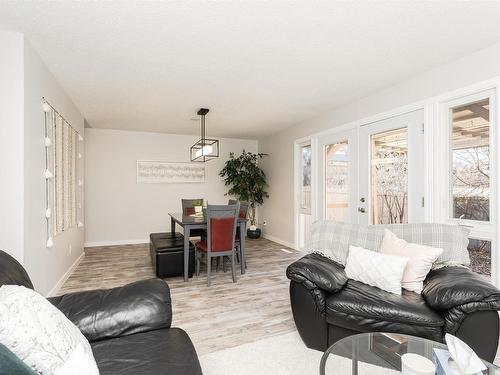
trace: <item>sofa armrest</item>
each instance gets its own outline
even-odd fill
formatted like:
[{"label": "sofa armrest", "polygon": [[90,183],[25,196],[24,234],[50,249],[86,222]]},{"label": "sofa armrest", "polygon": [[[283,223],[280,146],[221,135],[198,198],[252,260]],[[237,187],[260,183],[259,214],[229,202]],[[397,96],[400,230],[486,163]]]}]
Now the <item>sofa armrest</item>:
[{"label": "sofa armrest", "polygon": [[304,285],[309,290],[317,288],[330,293],[334,293],[340,291],[346,283],[348,279],[344,271],[344,267],[332,260],[318,254],[309,254],[288,266],[286,273],[289,279]]},{"label": "sofa armrest", "polygon": [[171,300],[169,287],[165,282],[159,279],[150,279],[132,283],[121,287],[104,290],[96,290],[73,293],[57,297],[49,298],[49,301],[67,316],[81,331],[90,342],[163,328],[169,328],[172,320]]},{"label": "sofa armrest", "polygon": [[430,272],[425,280],[422,295],[429,306],[435,310],[440,311],[446,311],[459,306],[474,304],[479,309],[500,309],[500,291],[483,277],[466,268],[456,267],[445,267]]}]

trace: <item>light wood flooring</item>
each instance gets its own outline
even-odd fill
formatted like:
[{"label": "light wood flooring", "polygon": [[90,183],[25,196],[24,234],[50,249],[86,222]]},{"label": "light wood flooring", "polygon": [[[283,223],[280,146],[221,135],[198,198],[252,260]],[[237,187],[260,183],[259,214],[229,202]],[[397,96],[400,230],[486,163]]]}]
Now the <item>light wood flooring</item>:
[{"label": "light wood flooring", "polygon": [[[265,239],[247,240],[247,271],[244,276],[237,270],[237,283],[232,283],[230,269],[212,273],[212,286],[207,288],[205,269],[199,277],[195,276],[186,284],[181,277],[165,279],[171,289],[173,305],[173,326],[182,328],[187,331],[194,343],[199,355],[205,354],[295,330],[289,299],[288,287],[289,283],[285,273],[286,267],[295,260],[301,257],[301,253]],[[86,248],[84,259],[60,290],[58,294],[101,288],[109,288],[123,285],[135,281],[154,277],[149,254],[149,244]]]}]

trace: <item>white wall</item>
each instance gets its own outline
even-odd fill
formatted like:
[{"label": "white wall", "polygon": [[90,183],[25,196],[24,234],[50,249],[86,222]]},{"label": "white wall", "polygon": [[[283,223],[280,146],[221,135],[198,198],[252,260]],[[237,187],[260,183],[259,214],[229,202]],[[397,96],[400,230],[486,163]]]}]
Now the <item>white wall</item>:
[{"label": "white wall", "polygon": [[294,215],[293,146],[294,140],[328,129],[378,114],[399,107],[417,102],[485,80],[500,76],[500,43],[493,46],[431,70],[394,86],[372,94],[362,99],[334,109],[313,119],[294,126],[283,131],[259,140],[259,151],[271,154],[262,163],[270,184],[269,191],[270,196],[260,211],[260,222],[265,219],[267,223],[264,233],[286,242],[294,243]]},{"label": "white wall", "polygon": [[[42,109],[43,96],[79,130],[83,133],[83,117],[36,53],[20,33],[2,32],[0,34],[0,49],[1,53],[0,66],[0,101],[1,105],[0,118],[0,135],[2,142],[0,153],[2,164],[0,171],[1,206],[0,215],[0,248],[10,253],[23,264],[31,278],[36,290],[45,295],[58,288],[59,283],[83,252],[83,229],[74,229],[54,237],[54,246],[50,249],[45,247],[47,238],[45,213],[46,205],[44,128],[44,113]],[[72,254],[68,251],[70,243],[72,247]]]},{"label": "white wall", "polygon": [[22,34],[7,32],[0,32],[0,138],[2,142],[0,149],[0,158],[1,162],[0,175],[0,248],[13,256],[23,264],[24,259],[23,252],[24,247],[23,228],[24,212],[23,208],[24,202],[23,167],[24,163],[23,92],[23,38]]},{"label": "white wall", "polygon": [[[52,290],[63,276],[83,253],[83,247],[84,233],[83,228],[73,228],[54,237],[54,246],[46,249],[46,242],[47,238],[45,212],[46,208],[46,187],[43,173],[45,169],[45,151],[44,140],[45,136],[44,119],[44,113],[41,107],[42,96],[63,115],[76,130],[83,134],[84,120],[79,111],[30,45],[26,41],[24,49],[24,250],[24,264],[37,290],[45,294]],[[83,172],[83,157],[78,168]],[[70,254],[69,249],[70,245],[72,249]]]},{"label": "white wall", "polygon": [[181,198],[203,198],[212,203],[226,203],[228,198],[224,194],[228,191],[218,174],[232,151],[238,155],[243,149],[253,152],[257,152],[257,142],[253,140],[227,139],[220,139],[220,158],[206,163],[206,182],[202,184],[136,184],[136,160],[162,160],[176,162],[189,162],[189,147],[198,140],[199,136],[174,135],[166,134],[85,128],[86,147],[85,174],[85,244],[91,246],[95,245],[149,241],[149,233],[170,230],[170,219],[167,212],[181,212]]}]

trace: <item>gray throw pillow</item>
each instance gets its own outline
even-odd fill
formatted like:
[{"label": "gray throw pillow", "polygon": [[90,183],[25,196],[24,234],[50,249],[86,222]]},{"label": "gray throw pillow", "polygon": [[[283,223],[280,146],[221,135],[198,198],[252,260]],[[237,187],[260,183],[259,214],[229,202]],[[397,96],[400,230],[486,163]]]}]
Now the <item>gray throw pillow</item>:
[{"label": "gray throw pillow", "polygon": [[27,365],[5,346],[2,344],[0,344],[0,375],[36,375],[37,373]]}]

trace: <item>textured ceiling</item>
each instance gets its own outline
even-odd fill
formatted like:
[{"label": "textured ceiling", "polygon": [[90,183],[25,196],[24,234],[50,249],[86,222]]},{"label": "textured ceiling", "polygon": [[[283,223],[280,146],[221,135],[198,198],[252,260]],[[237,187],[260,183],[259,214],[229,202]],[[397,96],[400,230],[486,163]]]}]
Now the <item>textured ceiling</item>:
[{"label": "textured ceiling", "polygon": [[256,138],[285,128],[436,66],[500,41],[500,2],[442,2],[407,1],[395,2],[249,1],[245,2],[181,1],[157,2],[107,1],[103,2],[43,1],[29,2],[0,0],[0,27],[23,32],[76,104],[92,127],[193,134],[199,133],[198,123],[191,120],[200,106],[212,109],[207,116],[208,135]]}]

